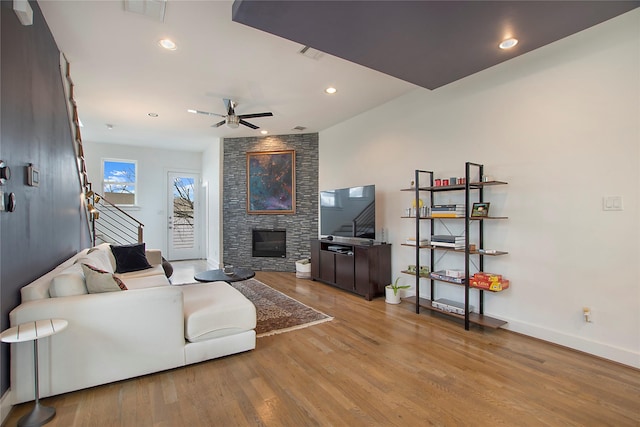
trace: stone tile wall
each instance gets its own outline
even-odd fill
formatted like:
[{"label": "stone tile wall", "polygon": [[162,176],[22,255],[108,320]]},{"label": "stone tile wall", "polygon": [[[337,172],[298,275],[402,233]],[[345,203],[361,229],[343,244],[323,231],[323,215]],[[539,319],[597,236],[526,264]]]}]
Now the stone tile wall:
[{"label": "stone tile wall", "polygon": [[[318,237],[318,168],[319,158],[318,133],[311,134],[297,134],[263,137],[225,138],[223,142],[223,263],[238,266],[249,267],[255,270],[288,271],[295,271],[295,261],[310,257],[310,240]],[[247,202],[247,189],[246,152],[253,152],[291,150],[295,150],[296,213],[288,215],[258,214],[248,214],[246,210]],[[267,229],[286,229],[286,258],[251,257],[252,228]]]}]

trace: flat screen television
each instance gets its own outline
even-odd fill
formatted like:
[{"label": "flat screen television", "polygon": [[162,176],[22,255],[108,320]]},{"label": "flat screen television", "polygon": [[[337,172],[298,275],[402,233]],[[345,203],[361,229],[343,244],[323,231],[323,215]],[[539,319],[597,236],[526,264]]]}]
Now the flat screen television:
[{"label": "flat screen television", "polygon": [[375,240],[375,185],[362,186],[320,191],[320,233],[323,238],[330,236]]}]

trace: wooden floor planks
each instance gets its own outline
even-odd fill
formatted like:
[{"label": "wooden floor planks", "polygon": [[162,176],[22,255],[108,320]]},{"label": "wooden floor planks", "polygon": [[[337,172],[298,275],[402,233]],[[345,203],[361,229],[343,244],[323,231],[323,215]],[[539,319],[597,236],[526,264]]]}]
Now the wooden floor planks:
[{"label": "wooden floor planks", "polygon": [[[463,329],[460,323],[434,313],[416,314],[410,304],[389,305],[381,298],[368,302],[362,298],[319,283],[296,278],[294,273],[258,272],[256,278],[310,306],[334,317],[333,321],[299,330],[258,339],[256,350],[169,371],[45,399],[41,403],[56,407],[57,415],[47,426],[53,427],[94,426],[190,426],[450,426],[457,425],[492,426],[640,426],[640,371],[565,348],[502,330]],[[32,408],[32,402],[15,407],[3,425],[14,426],[19,418]]]}]

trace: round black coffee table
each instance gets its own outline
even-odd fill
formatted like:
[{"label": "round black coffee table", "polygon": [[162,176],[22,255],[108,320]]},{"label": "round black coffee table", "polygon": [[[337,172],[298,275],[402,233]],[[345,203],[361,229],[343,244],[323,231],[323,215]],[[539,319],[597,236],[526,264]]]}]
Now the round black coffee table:
[{"label": "round black coffee table", "polygon": [[248,268],[235,267],[232,274],[226,274],[220,269],[210,270],[198,273],[194,277],[194,279],[201,282],[205,282],[224,281],[229,283],[239,281],[246,280],[255,276],[255,272]]}]

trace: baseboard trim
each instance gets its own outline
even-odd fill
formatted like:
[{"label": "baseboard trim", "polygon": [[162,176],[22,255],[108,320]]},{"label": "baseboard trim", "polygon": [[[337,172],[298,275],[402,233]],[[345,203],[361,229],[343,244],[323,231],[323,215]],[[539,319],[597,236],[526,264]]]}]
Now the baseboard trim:
[{"label": "baseboard trim", "polygon": [[[610,344],[585,339],[585,338],[546,328],[533,324],[506,317],[499,315],[495,315],[496,318],[508,322],[502,329],[571,349],[637,369],[640,369],[640,351],[636,351],[614,346]],[[415,292],[407,292],[405,296],[415,296]],[[494,316],[493,314],[484,312],[490,316]]]},{"label": "baseboard trim", "polygon": [[510,331],[545,341],[615,362],[638,369],[640,369],[640,353],[632,350],[618,347],[608,344],[586,339],[559,331],[545,328],[528,323],[500,316],[500,319],[509,322],[502,328]]},{"label": "baseboard trim", "polygon": [[13,406],[10,402],[12,401],[11,396],[11,389],[8,389],[4,394],[0,400],[0,424],[4,423],[11,410]]}]

